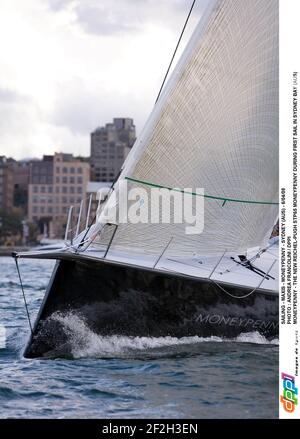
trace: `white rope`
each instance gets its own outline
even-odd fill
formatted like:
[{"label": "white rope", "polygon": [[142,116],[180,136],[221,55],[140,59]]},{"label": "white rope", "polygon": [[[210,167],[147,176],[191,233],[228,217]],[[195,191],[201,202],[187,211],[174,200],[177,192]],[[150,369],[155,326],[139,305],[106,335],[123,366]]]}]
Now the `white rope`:
[{"label": "white rope", "polygon": [[244,299],[248,297],[254,293],[259,287],[260,286],[255,287],[252,291],[242,296],[236,296],[232,294],[227,291],[220,285],[216,282],[217,281],[212,280],[214,284],[218,286],[222,291],[231,297],[237,299]]},{"label": "white rope", "polygon": [[224,292],[231,297],[237,299],[242,299],[246,298],[255,293],[255,292],[261,285],[266,278],[273,267],[276,261],[273,261],[273,262],[269,269],[265,274],[263,278],[259,284],[258,285],[258,286],[248,293],[242,296],[236,296],[232,294],[225,290],[225,288],[224,288],[215,281],[212,278],[212,282],[216,285]]}]

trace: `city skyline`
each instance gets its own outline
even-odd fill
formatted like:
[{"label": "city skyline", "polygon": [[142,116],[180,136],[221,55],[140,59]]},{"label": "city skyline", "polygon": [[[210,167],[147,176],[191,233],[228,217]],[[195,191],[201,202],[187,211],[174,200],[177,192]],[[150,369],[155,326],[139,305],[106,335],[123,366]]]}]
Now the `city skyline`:
[{"label": "city skyline", "polygon": [[86,216],[91,209],[95,214],[98,204],[97,194],[99,189],[110,187],[119,173],[124,161],[135,141],[135,126],[132,118],[114,118],[101,127],[97,127],[90,133],[90,155],[86,157],[75,156],[71,153],[61,152],[54,152],[54,154],[44,154],[41,159],[22,160],[16,161],[13,157],[0,156],[0,243],[15,242],[20,242],[21,238],[24,245],[29,235],[29,229],[31,229],[31,240],[38,240],[38,236],[61,239],[63,237],[67,221],[66,217],[72,205],[72,222],[74,215]]},{"label": "city skyline", "polygon": [[[75,0],[30,0],[16,4],[16,0],[0,2],[0,46],[2,55],[0,62],[0,155],[12,156],[17,159],[30,158],[41,158],[43,154],[50,154],[61,151],[85,156],[89,154],[89,138],[91,130],[116,116],[134,118],[139,134],[154,104],[155,99],[191,3],[187,0],[164,0],[159,3],[159,9],[155,0],[119,0],[112,3],[107,0],[99,2],[92,0],[79,1]],[[178,58],[201,15],[208,0],[198,0],[178,53]]]},{"label": "city skyline", "polygon": [[[93,149],[93,136],[98,135],[98,133],[109,130],[113,127],[115,123],[119,123],[126,120],[129,125],[130,130],[132,130],[131,135],[131,142],[127,138],[124,145],[126,149],[123,156],[122,155],[122,160],[118,164],[118,171],[129,152],[135,141],[136,141],[134,119],[126,117],[119,118],[113,117],[111,121],[104,121],[103,126],[97,125],[89,134],[89,143],[88,150],[85,155],[80,155],[74,154],[74,157],[90,161],[93,157],[92,151]],[[39,161],[43,160],[44,156],[49,154],[42,152],[39,157],[28,157],[18,158],[10,154],[0,154],[0,159],[10,162],[14,161],[16,165],[25,164],[31,162]],[[68,154],[70,153],[62,149],[63,150],[56,150],[55,147],[50,155],[61,154]],[[104,159],[103,166],[108,166]],[[114,137],[109,140],[118,141]],[[106,147],[105,143],[107,139],[104,139],[104,148]],[[127,126],[125,130],[127,130]]]}]

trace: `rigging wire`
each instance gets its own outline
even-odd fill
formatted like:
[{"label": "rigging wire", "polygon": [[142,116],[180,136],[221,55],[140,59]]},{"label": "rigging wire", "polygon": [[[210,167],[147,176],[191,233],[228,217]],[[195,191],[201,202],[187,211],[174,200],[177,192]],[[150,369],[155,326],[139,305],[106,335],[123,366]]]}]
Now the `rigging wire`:
[{"label": "rigging wire", "polygon": [[[267,251],[273,246],[276,244],[276,241],[273,242],[269,244],[265,247],[261,249],[260,250],[257,254],[255,254],[252,258],[248,259],[248,262],[252,263],[253,262],[257,259],[260,258],[261,255]],[[235,268],[237,266],[237,262],[236,261],[233,265],[224,271],[223,272],[219,272],[219,274],[223,275],[225,273],[230,273],[234,267]]]},{"label": "rigging wire", "polygon": [[[172,57],[165,75],[158,94],[155,103],[157,103],[169,73],[171,67],[178,49],[180,43],[184,33],[187,25],[195,4],[197,0],[193,0],[193,1],[186,19],[179,38],[178,40],[174,51]],[[91,227],[94,223],[97,217],[97,212],[95,216],[93,219],[87,229],[82,239],[77,248],[79,251],[79,249],[83,244],[86,238]],[[110,188],[110,194],[113,189],[114,189],[114,185],[119,177],[122,171],[121,167],[120,171],[117,176],[114,180]],[[102,203],[106,201],[108,197],[109,193],[105,198]]]},{"label": "rigging wire", "polygon": [[[193,0],[193,1],[186,19],[181,32],[180,36],[178,40],[174,51],[170,62],[162,83],[157,96],[155,103],[157,102],[164,86],[176,54],[180,43],[187,25],[196,2],[196,0]],[[91,227],[94,223],[97,217],[97,212],[95,216],[92,220],[86,231],[85,235],[83,236],[82,240],[78,246],[78,248],[82,246],[89,231]],[[113,189],[114,185],[118,179],[123,169],[124,168],[121,168],[118,174],[112,183],[110,189],[110,193]],[[102,202],[101,204],[103,204],[107,199],[109,194],[107,194],[105,198]]]},{"label": "rigging wire", "polygon": [[196,0],[193,0],[192,4],[190,8],[189,12],[183,27],[179,38],[178,40],[174,51],[172,57],[165,75],[161,86],[157,97],[155,103],[156,104],[160,96],[165,83],[169,73],[171,67],[178,49],[180,43],[184,33],[189,20],[191,14],[195,4]]},{"label": "rigging wire", "polygon": [[19,278],[21,289],[25,306],[27,317],[31,333],[32,337],[33,335],[33,330],[31,322],[30,317],[29,311],[27,303],[24,289],[20,271],[18,263],[18,256],[15,254],[13,254],[13,256],[15,260],[17,270]]},{"label": "rigging wire", "polygon": [[[187,25],[195,4],[197,0],[193,0],[193,1],[186,19],[180,35],[167,70],[162,83],[157,97],[155,103],[157,103],[169,73],[171,67],[178,49],[180,43],[184,33]],[[77,248],[77,251],[84,243],[86,238],[91,227],[94,223],[97,217],[97,213],[96,212],[95,216],[89,225],[82,239]],[[117,176],[114,180],[110,188],[110,194],[113,189],[114,189],[114,185],[121,174],[122,169],[121,167],[120,171]],[[109,194],[108,194],[103,201],[102,204],[107,200]]]},{"label": "rigging wire", "polygon": [[255,254],[251,259],[250,257],[249,262],[252,262],[259,258],[260,258],[261,255],[268,250],[278,242],[274,240],[274,241],[269,244],[265,247],[259,250],[257,254]]}]

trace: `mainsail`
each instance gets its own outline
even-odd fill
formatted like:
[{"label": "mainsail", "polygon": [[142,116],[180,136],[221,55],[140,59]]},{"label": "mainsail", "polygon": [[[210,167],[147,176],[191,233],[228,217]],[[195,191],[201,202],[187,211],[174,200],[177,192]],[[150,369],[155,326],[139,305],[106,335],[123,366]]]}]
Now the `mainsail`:
[{"label": "mainsail", "polygon": [[190,236],[185,234],[185,224],[119,224],[111,248],[126,249],[158,256],[172,239],[167,250],[169,254],[181,256],[195,252],[199,254],[211,254],[242,251],[265,244],[278,215],[278,206],[279,82],[279,50],[278,46],[279,22],[279,0],[211,0],[180,60],[126,161],[119,180],[127,180],[129,188],[142,187],[148,192],[155,186],[170,188],[203,188],[205,196],[204,230],[200,235]]}]

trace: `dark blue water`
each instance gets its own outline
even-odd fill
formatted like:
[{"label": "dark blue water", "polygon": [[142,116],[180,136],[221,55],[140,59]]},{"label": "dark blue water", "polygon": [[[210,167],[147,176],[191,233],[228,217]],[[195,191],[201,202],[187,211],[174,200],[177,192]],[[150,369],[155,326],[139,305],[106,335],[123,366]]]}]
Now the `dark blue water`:
[{"label": "dark blue water", "polygon": [[[64,316],[64,324],[73,338],[73,359],[29,360],[23,358],[22,354],[29,332],[21,293],[13,259],[0,257],[0,417],[33,418],[73,418],[77,417],[94,418],[165,418],[278,418],[278,345],[269,343],[256,333],[248,334],[233,341],[225,341],[217,338],[205,339],[194,337],[182,339],[168,338],[158,338],[100,337],[90,331],[76,315]],[[27,260],[20,263],[23,279],[32,317],[34,317],[38,309],[53,266],[52,262]]]}]

